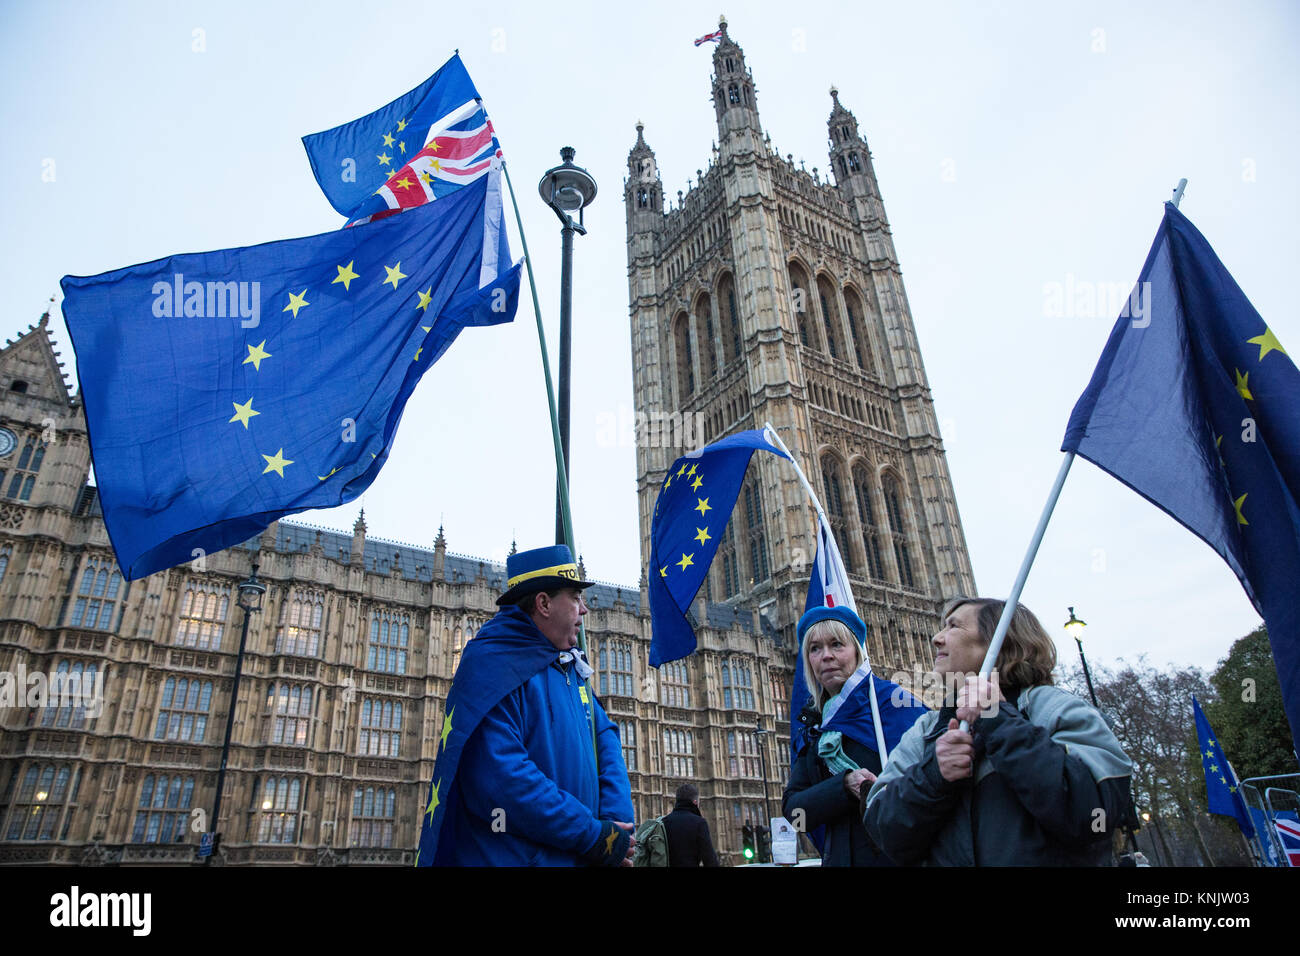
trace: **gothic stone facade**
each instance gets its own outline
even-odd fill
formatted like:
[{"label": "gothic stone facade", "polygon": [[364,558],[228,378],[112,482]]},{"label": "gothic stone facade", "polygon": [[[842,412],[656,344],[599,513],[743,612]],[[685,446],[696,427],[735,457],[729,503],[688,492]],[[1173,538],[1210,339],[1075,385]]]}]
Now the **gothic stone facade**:
[{"label": "gothic stone facade", "polygon": [[[719,134],[713,158],[687,193],[665,212],[662,176],[639,123],[625,185],[632,346],[638,421],[654,424],[638,443],[638,489],[643,563],[648,560],[650,518],[666,469],[684,449],[770,422],[807,473],[833,526],[869,636],[869,654],[878,673],[913,672],[933,664],[930,642],[944,598],[974,591],[973,576],[934,410],[871,156],[856,119],[833,88],[828,130],[832,182],[775,153],[760,123],[753,76],[724,22],[713,57],[712,95]],[[700,599],[753,608],[793,662],[794,625],[803,609],[814,546],[815,513],[792,467],[772,456],[758,453]]]},{"label": "gothic stone facade", "polygon": [[[90,458],[83,409],[68,391],[43,319],[0,354],[0,466],[0,864],[190,864],[212,808],[242,621],[236,586],[255,561],[269,590],[250,622],[223,796],[221,863],[412,865],[447,695],[462,647],[495,612],[495,598],[505,588],[503,567],[449,552],[441,533],[431,549],[368,538],[363,518],[349,535],[283,522],[241,546],[128,584],[118,573],[89,475]],[[589,590],[588,633],[599,692],[623,736],[639,820],[668,811],[677,784],[697,780],[705,792],[704,809],[723,857],[738,860],[743,818],[762,818],[762,752],[774,808],[788,767],[786,738],[755,734],[759,715],[785,720],[789,663],[761,638],[754,613],[716,606],[701,631],[711,653],[656,673],[645,666],[650,631],[640,588],[601,584]],[[35,674],[102,679],[103,706],[27,696]]]}]

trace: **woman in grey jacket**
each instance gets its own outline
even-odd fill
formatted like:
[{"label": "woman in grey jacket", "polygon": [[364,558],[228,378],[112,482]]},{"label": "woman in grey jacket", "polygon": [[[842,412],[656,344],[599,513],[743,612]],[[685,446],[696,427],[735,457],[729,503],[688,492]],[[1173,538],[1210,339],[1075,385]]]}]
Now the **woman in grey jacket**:
[{"label": "woman in grey jacket", "polygon": [[[1056,656],[1054,644],[1031,611],[1020,604],[1015,611],[991,680],[977,676],[1005,602],[990,599],[956,598],[944,608],[942,629],[934,636],[935,668],[950,692],[941,711],[924,715],[903,738],[868,793],[863,821],[872,840],[895,862],[905,865],[1108,865],[1111,833],[1131,818],[1130,762],[1099,713],[1083,700],[1051,685]],[[961,719],[969,722],[970,732],[959,730]]]}]

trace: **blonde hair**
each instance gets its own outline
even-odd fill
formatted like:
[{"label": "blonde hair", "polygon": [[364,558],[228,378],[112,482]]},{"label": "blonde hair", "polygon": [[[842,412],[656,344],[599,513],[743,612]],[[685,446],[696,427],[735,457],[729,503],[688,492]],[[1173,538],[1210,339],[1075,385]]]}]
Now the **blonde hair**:
[{"label": "blonde hair", "polygon": [[[995,665],[1004,694],[1009,689],[1022,689],[1054,683],[1052,672],[1056,665],[1057,657],[1055,644],[1034,614],[1022,604],[1017,603]],[[957,608],[968,604],[975,606],[979,637],[986,647],[991,641],[1006,602],[994,599],[960,596],[948,600],[941,613],[943,622]]]},{"label": "blonde hair", "polygon": [[854,670],[861,666],[865,658],[863,650],[852,631],[840,621],[830,619],[819,621],[808,628],[804,635],[800,651],[805,682],[816,707],[820,710],[830,696],[815,678],[810,665],[808,648],[811,640],[815,637],[839,637],[855,649],[855,657]]}]

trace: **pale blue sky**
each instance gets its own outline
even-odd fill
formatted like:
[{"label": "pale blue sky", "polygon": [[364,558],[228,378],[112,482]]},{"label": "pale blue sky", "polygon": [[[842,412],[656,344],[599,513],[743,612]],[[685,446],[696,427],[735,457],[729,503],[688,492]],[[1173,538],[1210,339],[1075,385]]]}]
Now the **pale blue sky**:
[{"label": "pale blue sky", "polygon": [[[825,172],[828,89],[834,83],[868,139],[892,226],[981,592],[1006,594],[1057,467],[1063,427],[1113,324],[1114,314],[1052,316],[1044,288],[1052,283],[1133,283],[1178,177],[1191,180],[1181,209],[1203,232],[1284,345],[1300,349],[1300,326],[1289,291],[1296,271],[1300,16],[1294,3],[1209,4],[856,3],[728,5],[724,12],[754,74],[761,118],[775,145]],[[601,186],[576,254],[573,462],[576,534],[591,575],[628,584],[639,576],[633,447],[609,442],[601,422],[633,410],[622,179],[639,117],[672,197],[706,164],[716,131],[709,97],[712,47],[690,43],[717,25],[692,4],[566,5],[562,17],[522,2],[471,12],[419,3],[8,3],[0,51],[8,79],[0,93],[5,241],[0,261],[10,336],[37,319],[62,274],[92,274],[177,252],[201,251],[323,232],[341,224],[315,185],[299,137],[364,114],[418,84],[458,47],[496,125],[524,212],[552,351],[558,337],[558,223],[536,196],[536,182],[568,144]],[[522,548],[548,543],[553,525],[550,444],[531,307],[526,296],[513,326],[466,332],[412,398],[388,466],[364,498],[370,534],[428,547],[442,519],[453,551],[502,558],[514,535]],[[1075,659],[1058,626],[1071,603],[1088,622],[1088,654],[1099,662],[1145,651],[1155,660],[1210,666],[1259,621],[1227,566],[1181,527],[1084,461],[1076,464],[1024,596]],[[359,503],[299,519],[347,530]],[[72,369],[67,335],[57,320],[55,334]]]}]

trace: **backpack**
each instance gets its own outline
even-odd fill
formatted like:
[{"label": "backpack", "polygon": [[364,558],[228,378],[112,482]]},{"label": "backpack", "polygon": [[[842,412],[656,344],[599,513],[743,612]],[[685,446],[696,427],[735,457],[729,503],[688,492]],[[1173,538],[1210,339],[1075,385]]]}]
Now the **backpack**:
[{"label": "backpack", "polygon": [[633,866],[638,867],[669,867],[669,857],[666,829],[663,822],[663,816],[644,822],[635,832],[636,845],[634,849]]}]

